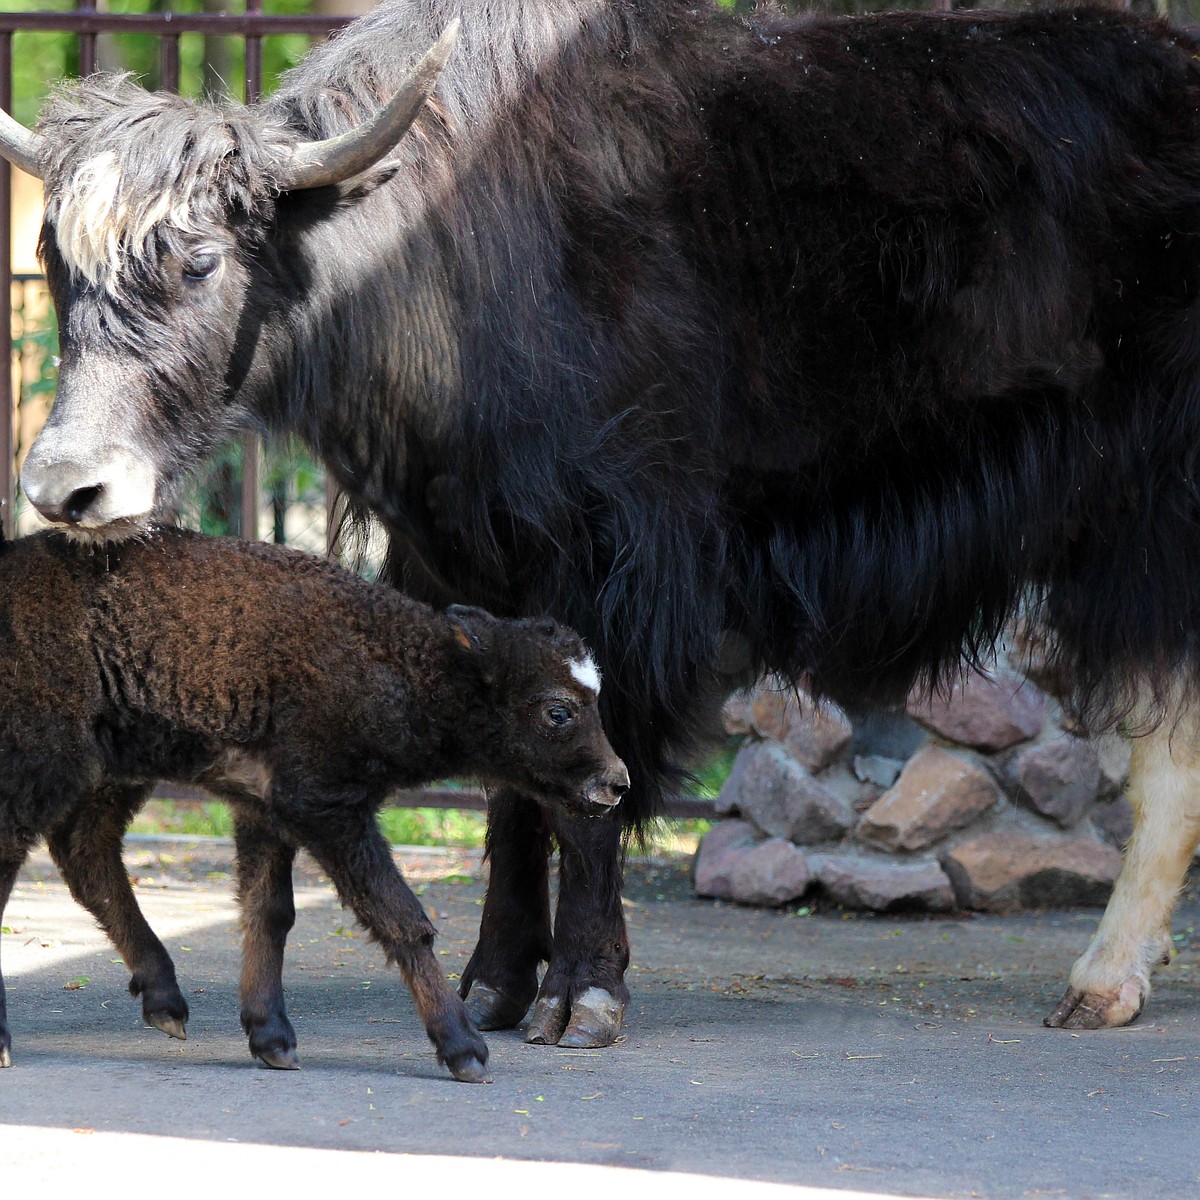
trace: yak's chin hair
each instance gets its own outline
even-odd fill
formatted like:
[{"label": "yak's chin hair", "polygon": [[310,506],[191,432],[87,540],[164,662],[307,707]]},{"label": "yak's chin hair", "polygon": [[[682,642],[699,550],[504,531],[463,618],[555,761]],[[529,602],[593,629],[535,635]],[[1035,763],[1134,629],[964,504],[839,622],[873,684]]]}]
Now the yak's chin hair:
[{"label": "yak's chin hair", "polygon": [[140,518],[125,518],[97,527],[90,527],[77,524],[50,522],[50,526],[63,534],[70,540],[82,546],[98,550],[114,545],[148,539],[163,522],[158,522],[148,516]]}]

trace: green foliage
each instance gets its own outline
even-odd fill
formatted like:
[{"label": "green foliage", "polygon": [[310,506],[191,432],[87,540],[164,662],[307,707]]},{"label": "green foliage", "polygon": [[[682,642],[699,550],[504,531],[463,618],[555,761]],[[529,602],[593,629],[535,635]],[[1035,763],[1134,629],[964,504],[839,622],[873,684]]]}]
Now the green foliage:
[{"label": "green foliage", "polygon": [[[64,33],[18,32],[13,39],[14,87],[14,115],[24,123],[32,125],[50,88],[62,78],[78,76],[80,61],[76,36]],[[243,99],[245,92],[244,48],[240,38],[186,34],[179,36],[180,92],[190,96],[221,92]],[[100,69],[132,71],[150,88],[158,87],[161,79],[159,38],[148,34],[101,35],[96,46]],[[267,93],[275,87],[279,76],[307,53],[311,41],[306,35],[288,34],[263,38],[263,88]],[[224,6],[211,0],[109,0],[106,11],[117,14],[140,14],[162,11],[189,13],[223,10]],[[0,12],[69,12],[75,7],[71,0],[0,0]],[[264,11],[273,14],[306,14],[312,10],[312,0],[264,0]]]},{"label": "green foliage", "polygon": [[379,817],[380,827],[388,841],[394,845],[439,846],[482,848],[486,824],[485,814],[475,811],[420,808],[384,808]]}]

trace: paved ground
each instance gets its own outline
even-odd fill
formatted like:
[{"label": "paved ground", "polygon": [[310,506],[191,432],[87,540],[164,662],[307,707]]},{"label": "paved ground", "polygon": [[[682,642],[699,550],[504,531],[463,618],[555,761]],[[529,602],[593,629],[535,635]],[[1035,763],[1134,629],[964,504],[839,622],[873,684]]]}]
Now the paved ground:
[{"label": "paved ground", "polygon": [[[304,1070],[292,1074],[261,1070],[248,1057],[235,1015],[238,942],[226,847],[179,845],[129,851],[143,908],[172,951],[193,1012],[186,1044],[143,1027],[120,965],[43,858],[31,863],[5,915],[4,958],[16,1065],[0,1074],[0,1122],[0,1153],[0,1181],[85,1179],[99,1161],[163,1162],[181,1184],[216,1181],[246,1161],[289,1164],[288,1177],[315,1185],[326,1170],[364,1189],[381,1163],[405,1164],[406,1188],[426,1176],[458,1191],[506,1178],[560,1191],[660,1195],[666,1171],[709,1177],[674,1181],[693,1195],[709,1195],[714,1180],[762,1181],[884,1196],[1182,1197],[1200,1195],[1196,1125],[1200,1052],[1200,903],[1187,899],[1176,926],[1180,955],[1161,977],[1147,1017],[1127,1030],[1077,1035],[1040,1027],[1099,913],[932,920],[749,910],[694,900],[682,865],[632,866],[626,909],[634,947],[633,1002],[622,1042],[602,1053],[526,1046],[518,1033],[489,1034],[495,1083],[486,1087],[457,1084],[437,1067],[402,985],[353,925],[311,865],[298,879],[300,914],[289,948],[288,987]],[[434,912],[448,972],[460,969],[473,942],[483,890],[473,858],[402,854],[401,861]],[[443,1160],[288,1154],[232,1144],[461,1157],[449,1179]],[[560,1168],[520,1167],[520,1161],[647,1169],[655,1175]]]}]

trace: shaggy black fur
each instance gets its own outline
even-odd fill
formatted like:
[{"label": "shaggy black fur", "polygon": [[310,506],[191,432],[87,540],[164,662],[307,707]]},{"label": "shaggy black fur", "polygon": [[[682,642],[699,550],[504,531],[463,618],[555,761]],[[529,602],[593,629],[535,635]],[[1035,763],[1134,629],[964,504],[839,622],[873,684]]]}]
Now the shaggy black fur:
[{"label": "shaggy black fur", "polygon": [[[1200,244],[1200,46],[1185,34],[1114,13],[890,15],[844,19],[735,16],[689,0],[391,0],[312,54],[252,118],[262,126],[220,160],[223,215],[190,234],[168,231],[134,263],[127,307],[70,277],[49,223],[43,250],[67,344],[61,420],[96,389],[70,380],[71,355],[116,348],[104,393],[143,413],[144,447],[168,493],[219,430],[246,419],[303,433],[354,496],[388,525],[403,581],[429,596],[486,603],[509,613],[549,611],[584,631],[604,667],[606,722],[638,785],[623,807],[633,826],[651,815],[673,754],[695,728],[696,698],[725,667],[778,670],[850,705],[893,701],[988,648],[1024,596],[1043,608],[1082,718],[1101,726],[1126,715],[1137,687],[1195,678],[1200,576],[1196,569]],[[464,32],[431,104],[392,158],[350,186],[274,196],[273,165],[287,139],[340,133],[379,105],[417,53],[461,10]],[[491,846],[526,882],[495,879],[473,972],[527,996],[549,943],[542,849],[519,852],[511,841],[531,820],[512,796],[497,805]],[[594,983],[620,996],[624,947],[615,838],[558,822],[566,854],[595,859],[590,898],[567,887],[559,904],[608,915],[566,921],[543,992],[567,997]],[[42,123],[53,147],[50,203],[78,160],[109,144],[120,158],[147,130],[201,119],[181,101],[149,118],[137,93],[101,81],[63,94]],[[161,250],[226,246],[226,272],[206,290],[181,284]],[[509,952],[502,931],[517,925],[537,931]],[[604,949],[566,944],[588,926]]]}]

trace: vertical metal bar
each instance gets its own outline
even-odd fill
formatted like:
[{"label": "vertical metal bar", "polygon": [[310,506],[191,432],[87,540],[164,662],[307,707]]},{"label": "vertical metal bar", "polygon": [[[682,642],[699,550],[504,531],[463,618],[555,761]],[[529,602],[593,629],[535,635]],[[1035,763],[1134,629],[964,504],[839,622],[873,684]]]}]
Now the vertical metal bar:
[{"label": "vertical metal bar", "polygon": [[[79,39],[80,76],[86,77],[94,73],[96,69],[97,55],[97,35],[93,33],[80,33]],[[95,0],[76,0],[76,11],[83,13],[94,13],[96,9]]]},{"label": "vertical metal bar", "polygon": [[[253,434],[243,436],[242,459],[241,537],[253,540],[258,537],[259,493],[259,438]],[[260,36],[247,35],[244,40],[245,72],[245,98],[247,103],[254,103],[260,98],[262,87],[262,45]],[[245,12],[257,13],[262,11],[262,0],[245,0]]]},{"label": "vertical metal bar", "polygon": [[344,510],[344,498],[337,485],[327,471],[325,481],[326,555],[331,558],[339,560],[343,548],[341,542],[341,523]]},{"label": "vertical metal bar", "polygon": [[[9,348],[0,380],[0,526],[5,536],[12,536],[15,527],[14,496],[15,455],[14,450],[14,422],[17,416],[13,388],[14,360],[12,338],[13,329],[11,260],[12,256],[12,227],[11,167],[6,160],[0,160],[0,294],[4,299],[4,310],[7,314],[7,328],[4,341]],[[0,107],[10,113],[12,108],[12,33],[2,33],[0,37]]]},{"label": "vertical metal bar", "polygon": [[180,82],[180,46],[179,35],[164,34],[160,39],[160,87],[164,90],[170,92],[178,92]]}]

